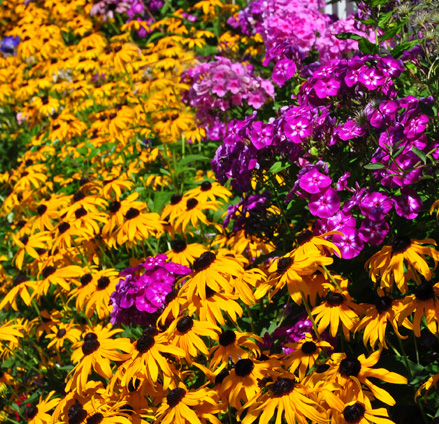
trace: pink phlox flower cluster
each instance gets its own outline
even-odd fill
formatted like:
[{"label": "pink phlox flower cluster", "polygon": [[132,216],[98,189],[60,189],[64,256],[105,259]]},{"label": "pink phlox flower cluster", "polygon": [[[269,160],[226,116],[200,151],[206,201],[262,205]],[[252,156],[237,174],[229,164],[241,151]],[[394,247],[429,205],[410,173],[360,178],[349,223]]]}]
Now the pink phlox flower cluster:
[{"label": "pink phlox flower cluster", "polygon": [[186,72],[183,78],[191,84],[191,88],[186,95],[185,99],[191,107],[198,107],[198,115],[201,120],[205,119],[213,109],[218,109],[223,112],[237,105],[242,105],[244,100],[253,108],[258,109],[270,98],[274,98],[274,88],[270,81],[262,79],[261,77],[254,75],[254,70],[252,66],[233,62],[229,59],[224,57],[215,57],[215,61],[207,63],[202,63]]},{"label": "pink phlox flower cluster", "polygon": [[176,279],[183,277],[191,273],[191,269],[185,266],[171,262],[167,262],[167,256],[162,253],[154,257],[147,258],[145,263],[135,267],[131,267],[126,269],[120,273],[121,278],[116,286],[116,290],[112,294],[110,298],[110,303],[113,307],[110,320],[113,325],[128,324],[134,323],[144,325],[154,325],[158,316],[163,310],[166,303],[166,298],[173,290]]},{"label": "pink phlox flower cluster", "polygon": [[100,0],[91,7],[90,14],[91,16],[98,15],[102,16],[103,21],[111,20],[115,18],[115,13],[122,14],[128,11],[131,5],[129,0],[124,1],[112,0]]}]

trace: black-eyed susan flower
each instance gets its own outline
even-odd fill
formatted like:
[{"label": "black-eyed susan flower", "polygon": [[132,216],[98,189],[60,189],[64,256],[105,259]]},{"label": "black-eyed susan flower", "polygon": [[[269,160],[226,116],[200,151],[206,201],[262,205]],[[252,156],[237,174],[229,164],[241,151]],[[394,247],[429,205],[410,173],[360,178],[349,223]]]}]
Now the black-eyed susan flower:
[{"label": "black-eyed susan flower", "polygon": [[185,210],[186,206],[186,201],[187,199],[182,196],[184,195],[178,194],[174,194],[171,198],[170,204],[166,205],[163,209],[161,215],[161,219],[169,218],[169,222],[173,223],[181,214]]},{"label": "black-eyed susan flower", "polygon": [[169,261],[177,263],[184,265],[189,266],[199,257],[207,250],[202,244],[196,243],[187,244],[185,240],[180,239],[176,239],[171,242],[171,249],[166,254]]},{"label": "black-eyed susan flower", "polygon": [[199,406],[205,406],[201,411],[205,414],[207,412],[205,403],[210,404],[210,412],[215,413],[218,409],[218,403],[215,392],[202,388],[195,391],[190,391],[183,383],[179,383],[174,389],[170,390],[163,402],[156,412],[156,424],[203,424],[198,413]]},{"label": "black-eyed susan flower", "polygon": [[123,331],[122,329],[110,329],[110,326],[105,327],[98,325],[85,334],[83,340],[74,344],[73,347],[74,351],[71,356],[72,363],[77,363],[67,377],[66,391],[75,390],[81,395],[86,386],[87,379],[92,370],[96,371],[101,376],[105,378],[110,378],[113,376],[110,361],[123,361],[129,358],[132,347],[129,339],[123,338],[114,339],[111,337]]},{"label": "black-eyed susan flower", "polygon": [[187,197],[192,197],[196,198],[199,202],[216,201],[218,197],[222,199],[227,202],[231,196],[231,192],[226,188],[217,182],[211,182],[207,180],[201,183],[198,187],[188,191],[186,194]]},{"label": "black-eyed susan flower", "polygon": [[325,238],[336,234],[340,235],[341,233],[338,231],[332,231],[317,235],[315,235],[310,229],[306,229],[296,235],[297,246],[296,251],[298,255],[305,256],[319,254],[324,254],[327,252],[335,253],[340,257],[340,251],[338,247]]},{"label": "black-eyed susan flower", "polygon": [[168,340],[171,344],[180,348],[185,352],[185,359],[190,363],[200,352],[208,356],[209,351],[203,340],[200,336],[204,336],[208,337],[212,340],[217,340],[220,329],[214,324],[204,321],[195,320],[189,316],[184,316],[179,319],[174,320],[166,331],[165,333]]},{"label": "black-eyed susan flower", "polygon": [[428,328],[433,334],[437,334],[439,330],[438,319],[439,321],[439,283],[433,285],[428,282],[424,282],[414,288],[414,294],[405,297],[402,301],[398,316],[398,325],[401,326],[405,319],[413,313],[413,330],[416,337],[421,337],[421,322],[424,317]]},{"label": "black-eyed susan flower", "polygon": [[363,307],[355,303],[353,299],[350,295],[347,288],[349,282],[345,279],[342,279],[338,287],[333,287],[333,290],[328,292],[324,302],[312,309],[312,314],[317,325],[317,329],[320,334],[329,327],[331,337],[336,337],[338,329],[341,325],[345,338],[350,341],[350,332],[354,330],[360,319],[360,315],[364,315]]},{"label": "black-eyed susan flower", "polygon": [[45,231],[36,233],[32,234],[25,234],[19,238],[12,234],[12,237],[15,243],[19,248],[14,257],[15,264],[20,271],[23,265],[24,258],[24,254],[27,253],[31,257],[35,259],[39,259],[38,249],[46,249],[51,239],[49,232]]},{"label": "black-eyed susan flower", "polygon": [[47,424],[49,421],[50,423],[51,415],[47,413],[52,409],[59,403],[60,399],[52,397],[55,395],[55,391],[51,391],[43,400],[43,395],[41,395],[39,401],[38,405],[32,405],[27,408],[26,413],[27,422],[31,424]]},{"label": "black-eyed susan flower", "polygon": [[[377,343],[387,349],[386,338],[386,332],[387,324],[390,323],[398,337],[403,338],[407,338],[400,334],[397,321],[400,312],[402,308],[402,302],[398,299],[393,299],[389,296],[385,295],[381,290],[381,296],[378,297],[374,305],[362,305],[365,309],[365,313],[355,329],[355,333],[364,329],[363,340],[365,347],[368,343],[374,350]],[[404,326],[408,326],[406,322]]]},{"label": "black-eyed susan flower", "polygon": [[327,374],[332,375],[334,380],[343,388],[344,395],[355,388],[359,382],[367,387],[377,399],[389,405],[394,405],[396,400],[384,389],[374,384],[369,378],[372,377],[388,383],[397,384],[407,384],[407,378],[383,368],[372,368],[378,361],[382,351],[376,351],[366,358],[365,354],[358,356],[348,356],[343,353],[337,353],[332,355],[334,361],[326,372],[321,374],[322,378]]},{"label": "black-eyed susan flower", "polygon": [[213,252],[207,251],[194,261],[193,266],[194,272],[182,288],[182,292],[184,292],[188,300],[191,300],[195,294],[202,299],[206,299],[206,291],[208,285],[211,290],[220,293],[224,291],[228,293],[233,293],[232,277],[237,277],[243,272],[243,268],[235,260],[225,257],[219,257]]},{"label": "black-eyed susan flower", "polygon": [[372,280],[376,283],[380,278],[380,287],[387,291],[391,291],[394,281],[401,293],[406,293],[408,288],[407,282],[413,280],[419,284],[421,280],[419,274],[423,276],[426,280],[430,280],[432,276],[432,271],[429,266],[426,259],[427,256],[433,259],[435,268],[439,259],[439,252],[435,249],[424,244],[437,245],[433,239],[418,240],[403,236],[397,236],[392,240],[392,244],[384,246],[380,251],[375,254],[366,262],[365,267],[369,269],[369,274]]},{"label": "black-eyed susan flower", "polygon": [[68,339],[72,344],[77,342],[81,337],[82,331],[79,326],[75,325],[72,321],[68,323],[59,323],[58,325],[51,328],[51,332],[44,337],[50,341],[47,346],[49,348],[54,347],[56,351],[61,352],[63,349],[64,344]]},{"label": "black-eyed susan flower", "polygon": [[[7,355],[14,350],[18,346],[20,338],[24,337],[25,333],[24,331],[25,327],[21,324],[12,320],[4,323],[0,326],[0,356]],[[9,343],[6,346],[5,342]]]},{"label": "black-eyed susan flower", "polygon": [[272,383],[266,384],[267,390],[245,404],[241,410],[246,410],[246,414],[242,421],[243,424],[249,424],[258,419],[260,424],[268,424],[276,415],[276,423],[285,422],[289,424],[304,424],[308,423],[308,419],[314,422],[322,423],[328,421],[327,416],[318,404],[315,396],[313,396],[312,390],[308,389],[296,381],[294,375],[286,373],[280,376]]},{"label": "black-eyed susan flower", "polygon": [[169,221],[174,225],[176,229],[181,227],[182,232],[186,232],[186,228],[190,223],[193,227],[198,228],[200,222],[208,226],[208,221],[206,216],[203,211],[206,210],[218,210],[219,207],[217,202],[208,201],[206,202],[200,202],[195,198],[188,198],[186,201],[186,207],[175,220],[175,222]]},{"label": "black-eyed susan flower", "polygon": [[288,368],[289,372],[294,373],[298,368],[299,372],[299,381],[303,380],[308,370],[312,369],[323,349],[327,352],[333,348],[328,342],[314,340],[310,333],[306,333],[305,338],[295,343],[287,343],[284,347],[295,349],[285,359],[284,365]]},{"label": "black-eyed susan flower", "polygon": [[227,367],[230,360],[236,363],[243,357],[248,356],[249,352],[253,357],[257,357],[260,353],[260,350],[255,341],[262,343],[262,339],[258,336],[248,333],[243,333],[231,330],[224,330],[219,336],[219,344],[214,346],[210,350],[210,354],[211,358],[210,363],[212,369],[216,368],[221,364]]},{"label": "black-eyed susan flower", "polygon": [[60,288],[66,292],[69,292],[70,288],[69,280],[72,278],[77,278],[81,275],[82,271],[80,267],[75,265],[71,265],[66,267],[58,268],[52,265],[46,265],[41,269],[39,274],[42,278],[42,280],[35,281],[35,283],[32,288],[34,289],[32,296],[40,299],[41,296],[46,295],[49,289],[52,284]]},{"label": "black-eyed susan flower", "polygon": [[275,369],[281,364],[275,364],[273,360],[259,361],[254,358],[242,358],[237,361],[234,367],[224,379],[221,385],[221,397],[227,394],[229,405],[239,410],[242,406],[242,404],[251,401],[259,393],[261,389],[260,385],[262,381],[268,381],[279,374]]},{"label": "black-eyed susan flower", "polygon": [[136,384],[136,379],[142,379],[142,376],[147,379],[150,383],[156,383],[160,375],[163,386],[166,391],[174,377],[174,372],[169,363],[165,357],[167,355],[174,355],[178,357],[184,357],[186,353],[180,348],[169,343],[164,333],[160,333],[153,328],[148,328],[135,343],[131,356],[123,365],[124,370],[125,370],[121,384],[127,387],[130,384]]},{"label": "black-eyed susan flower", "polygon": [[34,283],[28,279],[25,275],[20,274],[13,280],[13,287],[9,289],[0,302],[0,309],[12,307],[16,311],[18,311],[17,300],[19,296],[28,307],[31,303],[31,295],[30,289],[33,287]]}]

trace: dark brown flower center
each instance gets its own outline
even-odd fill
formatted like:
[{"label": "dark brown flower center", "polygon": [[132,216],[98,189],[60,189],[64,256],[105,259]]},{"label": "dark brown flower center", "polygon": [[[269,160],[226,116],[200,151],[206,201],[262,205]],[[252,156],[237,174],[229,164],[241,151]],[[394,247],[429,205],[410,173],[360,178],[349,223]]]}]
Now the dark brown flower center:
[{"label": "dark brown flower center", "polygon": [[417,300],[424,301],[430,300],[435,298],[435,295],[434,290],[432,285],[428,283],[422,283],[422,284],[418,286],[414,289],[414,293]]},{"label": "dark brown flower center", "polygon": [[103,414],[99,412],[96,412],[88,418],[87,417],[86,424],[99,424],[104,418]]},{"label": "dark brown flower center", "polygon": [[20,274],[16,276],[14,280],[14,285],[17,285],[22,283],[28,281],[28,279],[25,275],[21,274]]},{"label": "dark brown flower center", "polygon": [[130,208],[127,212],[125,216],[125,217],[127,220],[131,220],[131,219],[135,218],[140,215],[140,211],[138,209],[134,208]]},{"label": "dark brown flower center", "polygon": [[78,403],[76,403],[70,407],[68,411],[68,415],[69,419],[68,423],[71,424],[80,424],[85,419],[87,415],[87,411],[83,409],[82,405]]},{"label": "dark brown flower center", "polygon": [[84,192],[80,191],[78,191],[73,197],[73,202],[71,203],[75,203],[79,201],[84,199],[86,196]]},{"label": "dark brown flower center", "polygon": [[211,182],[207,181],[204,181],[201,185],[201,191],[206,192],[204,191],[208,191],[212,189],[212,185]]},{"label": "dark brown flower center", "polygon": [[179,404],[181,400],[182,400],[186,393],[186,391],[182,388],[174,388],[167,396],[167,402],[170,407],[174,407]]},{"label": "dark brown flower center", "polygon": [[381,314],[385,312],[390,309],[392,305],[393,299],[388,296],[382,296],[377,299],[375,303],[375,306],[379,313]]},{"label": "dark brown flower center", "polygon": [[110,283],[110,279],[106,276],[103,276],[98,279],[97,286],[98,290],[102,290],[106,288],[107,288]]},{"label": "dark brown flower center", "polygon": [[225,330],[219,337],[219,341],[220,345],[224,346],[228,346],[232,344],[236,341],[236,335],[234,331],[230,330]]},{"label": "dark brown flower center", "polygon": [[173,240],[171,244],[172,248],[175,253],[179,253],[185,250],[187,246],[187,243],[183,240]]},{"label": "dark brown flower center", "polygon": [[343,409],[343,414],[344,418],[348,424],[355,424],[359,422],[364,416],[365,412],[365,408],[363,404],[362,404],[358,402],[354,404],[346,406],[344,410]]},{"label": "dark brown flower center", "polygon": [[302,245],[310,241],[313,237],[313,232],[307,229],[303,231],[297,235],[297,241],[299,245]]},{"label": "dark brown flower center", "polygon": [[29,237],[26,235],[24,236],[19,238],[20,242],[24,245],[27,245],[28,241],[29,241]]},{"label": "dark brown flower center", "polygon": [[89,272],[88,274],[83,275],[80,280],[82,286],[85,286],[89,284],[92,280],[92,276]]},{"label": "dark brown flower center", "polygon": [[215,378],[215,385],[220,384],[222,383],[225,378],[229,375],[229,373],[228,369],[224,368],[220,371],[220,372]]},{"label": "dark brown flower center", "polygon": [[165,299],[165,303],[168,304],[177,297],[178,293],[178,291],[177,289],[173,289],[166,295]]},{"label": "dark brown flower center", "polygon": [[43,204],[42,204],[37,207],[37,212],[39,216],[42,216],[47,210],[47,206]]},{"label": "dark brown flower center", "polygon": [[343,295],[341,293],[335,292],[329,292],[326,297],[326,299],[327,303],[331,306],[339,306],[343,303],[345,299]]},{"label": "dark brown flower center", "polygon": [[194,209],[198,204],[199,203],[197,199],[193,198],[189,198],[186,203],[186,207],[187,211]]},{"label": "dark brown flower center", "polygon": [[277,269],[278,274],[282,274],[286,272],[292,264],[293,263],[293,259],[290,257],[285,257],[278,260]]},{"label": "dark brown flower center", "polygon": [[54,266],[46,266],[42,271],[42,275],[44,279],[45,279],[54,273],[55,273],[56,269]]},{"label": "dark brown flower center", "polygon": [[29,407],[28,408],[26,414],[28,419],[30,420],[34,418],[38,413],[38,407],[33,405]]},{"label": "dark brown flower center", "polygon": [[82,346],[82,350],[85,356],[86,356],[94,352],[99,348],[100,344],[95,333],[90,332],[86,334],[84,338],[84,342]]},{"label": "dark brown flower center", "polygon": [[179,320],[177,323],[177,329],[181,334],[185,334],[191,330],[194,324],[194,322],[192,318],[187,316],[179,319]]},{"label": "dark brown flower center", "polygon": [[216,254],[212,252],[204,252],[200,257],[195,260],[193,265],[195,272],[199,272],[206,269],[214,262],[216,258]]},{"label": "dark brown flower center", "polygon": [[249,375],[253,370],[254,368],[254,364],[252,360],[248,359],[239,359],[235,366],[235,374],[241,377],[245,377]]},{"label": "dark brown flower center", "polygon": [[85,208],[84,207],[80,207],[82,208],[78,208],[75,212],[75,216],[77,220],[78,219],[88,214],[87,213],[87,212]]},{"label": "dark brown flower center", "polygon": [[109,210],[111,213],[115,213],[118,212],[121,206],[121,203],[118,201],[112,201],[109,206]]},{"label": "dark brown flower center", "polygon": [[66,329],[61,329],[57,332],[56,337],[60,339],[64,337],[65,336],[67,332]]},{"label": "dark brown flower center", "polygon": [[66,222],[61,222],[63,223],[59,224],[58,229],[60,234],[62,234],[67,231],[70,227],[70,224]]},{"label": "dark brown flower center", "polygon": [[316,352],[317,348],[317,346],[314,342],[310,341],[308,341],[304,343],[301,348],[302,352],[307,355],[310,355]]},{"label": "dark brown flower center", "polygon": [[315,369],[316,373],[323,373],[327,371],[330,367],[328,364],[325,363],[320,365]]},{"label": "dark brown flower center", "polygon": [[171,201],[171,205],[175,205],[179,203],[182,199],[182,195],[180,194],[174,194],[173,196],[172,194]]},{"label": "dark brown flower center", "polygon": [[285,378],[278,378],[276,382],[271,386],[271,389],[275,397],[281,397],[286,395],[290,393],[294,389],[295,383],[293,379]]},{"label": "dark brown flower center", "polygon": [[392,251],[392,255],[402,253],[406,251],[411,245],[412,243],[410,238],[405,236],[396,236],[392,241],[391,245]]},{"label": "dark brown flower center", "polygon": [[136,346],[136,348],[140,353],[144,353],[146,352],[154,346],[155,342],[155,340],[153,336],[145,334],[141,334],[143,335],[138,339]]},{"label": "dark brown flower center", "polygon": [[340,362],[339,368],[339,372],[342,376],[347,377],[348,377],[352,376],[357,377],[361,369],[361,362],[355,357],[348,356]]}]

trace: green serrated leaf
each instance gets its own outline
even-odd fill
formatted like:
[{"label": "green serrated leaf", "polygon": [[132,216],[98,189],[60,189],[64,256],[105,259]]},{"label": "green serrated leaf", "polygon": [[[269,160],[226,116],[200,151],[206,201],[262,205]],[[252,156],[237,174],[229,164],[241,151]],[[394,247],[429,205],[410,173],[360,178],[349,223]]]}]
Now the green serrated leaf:
[{"label": "green serrated leaf", "polygon": [[359,50],[364,53],[367,54],[377,54],[379,51],[379,47],[371,42],[365,38],[361,38],[361,39],[358,44]]},{"label": "green serrated leaf", "polygon": [[349,32],[344,32],[346,33],[340,33],[335,35],[336,38],[344,40],[349,39],[359,41],[365,37],[363,37],[357,34]]},{"label": "green serrated leaf", "polygon": [[371,163],[366,165],[365,164],[364,168],[370,170],[374,170],[381,169],[385,168],[385,165],[381,163]]}]

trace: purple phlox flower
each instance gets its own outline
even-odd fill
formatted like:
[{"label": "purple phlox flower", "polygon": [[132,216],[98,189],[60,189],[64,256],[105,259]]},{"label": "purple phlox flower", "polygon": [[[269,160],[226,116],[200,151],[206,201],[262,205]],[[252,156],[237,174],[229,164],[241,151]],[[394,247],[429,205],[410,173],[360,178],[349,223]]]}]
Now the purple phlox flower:
[{"label": "purple phlox flower", "polygon": [[375,68],[369,68],[368,66],[364,65],[361,69],[358,79],[358,81],[362,83],[366,88],[370,90],[374,90],[384,85],[386,81],[385,77],[381,71]]},{"label": "purple phlox flower", "polygon": [[297,68],[294,60],[284,59],[277,62],[273,70],[272,77],[273,81],[281,87],[283,86],[286,81],[293,77],[296,72]]},{"label": "purple phlox flower", "polygon": [[328,176],[321,173],[315,168],[305,173],[305,174],[300,177],[299,182],[299,187],[307,192],[312,194],[319,193],[323,191],[332,184],[332,179]]},{"label": "purple phlox flower", "polygon": [[5,36],[1,41],[0,49],[2,53],[11,55],[15,53],[16,48],[20,42],[20,37],[18,36]]},{"label": "purple phlox flower", "polygon": [[351,176],[350,172],[345,172],[339,179],[336,183],[336,190],[338,191],[342,191],[346,189],[347,187],[347,179]]},{"label": "purple phlox flower", "polygon": [[259,150],[265,147],[270,146],[273,142],[273,125],[264,123],[260,121],[256,121],[252,123],[251,128],[249,132],[250,140],[255,147]]},{"label": "purple phlox flower", "polygon": [[312,124],[310,120],[303,116],[299,116],[291,118],[285,118],[283,129],[285,134],[289,139],[295,143],[301,143],[304,139],[312,134]]},{"label": "purple phlox flower", "polygon": [[333,188],[329,187],[322,192],[311,195],[311,197],[308,206],[311,213],[315,216],[322,218],[328,218],[335,214],[340,208],[340,199],[336,191]]},{"label": "purple phlox flower", "polygon": [[145,270],[149,271],[155,268],[163,266],[166,264],[167,256],[164,254],[159,254],[158,256],[152,257],[147,258],[143,266]]},{"label": "purple phlox flower", "polygon": [[390,77],[395,78],[399,77],[405,70],[404,64],[402,60],[389,57],[381,57],[377,64],[377,66],[385,75]]},{"label": "purple phlox flower", "polygon": [[341,139],[345,141],[360,137],[364,135],[366,131],[353,119],[348,119],[344,124],[337,127],[335,131],[336,135]]},{"label": "purple phlox flower", "polygon": [[350,199],[344,202],[342,210],[345,212],[349,211],[353,208],[358,206],[360,203],[363,197],[366,190],[365,188],[361,188],[358,183],[359,182],[355,182],[355,189],[349,189],[354,193]]},{"label": "purple phlox flower", "polygon": [[337,230],[343,232],[343,235],[336,234],[332,237],[332,241],[340,250],[342,260],[343,259],[351,259],[359,255],[364,247],[364,243],[359,236],[359,233],[357,229],[353,227],[346,226]]},{"label": "purple phlox flower", "polygon": [[373,221],[367,218],[361,223],[359,231],[359,236],[362,241],[369,244],[374,245],[379,245],[383,243],[389,231],[389,225],[385,220],[379,221]]},{"label": "purple phlox flower", "polygon": [[394,203],[396,213],[400,216],[409,219],[415,219],[422,210],[423,203],[422,200],[415,190],[411,189],[404,187],[406,188],[401,189],[401,196],[396,196],[392,199]]},{"label": "purple phlox flower", "polygon": [[329,96],[335,96],[337,95],[341,85],[340,81],[334,78],[329,78],[331,79],[321,79],[317,81],[314,85],[314,89],[317,96],[321,99],[325,98]]},{"label": "purple phlox flower", "polygon": [[429,119],[427,115],[423,114],[413,119],[407,123],[405,128],[404,130],[404,134],[410,139],[416,138],[425,131],[427,124]]},{"label": "purple phlox flower", "polygon": [[329,218],[322,218],[317,220],[315,227],[315,234],[317,235],[325,233],[331,231],[338,231],[342,228],[347,227],[345,226],[352,227],[356,227],[356,220],[351,213],[340,210],[335,214]]},{"label": "purple phlox flower", "polygon": [[373,221],[382,221],[386,215],[392,208],[392,201],[387,195],[380,192],[372,192],[365,195],[362,200],[360,204],[360,209],[364,216],[369,219]]},{"label": "purple phlox flower", "polygon": [[416,58],[419,57],[423,57],[425,53],[424,54],[424,50],[420,44],[415,46],[412,49],[403,51],[402,56],[402,61],[406,62],[407,61],[411,61]]}]

